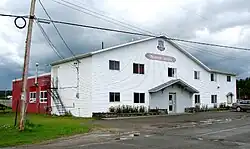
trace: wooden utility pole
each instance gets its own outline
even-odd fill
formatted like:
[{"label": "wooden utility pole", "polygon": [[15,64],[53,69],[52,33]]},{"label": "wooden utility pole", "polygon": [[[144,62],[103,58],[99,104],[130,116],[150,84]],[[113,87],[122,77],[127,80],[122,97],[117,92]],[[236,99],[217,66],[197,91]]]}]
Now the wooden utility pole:
[{"label": "wooden utility pole", "polygon": [[36,0],[31,0],[30,14],[28,28],[26,40],[25,50],[24,61],[23,71],[22,78],[22,86],[21,103],[20,120],[19,126],[19,130],[22,131],[24,130],[25,126],[26,107],[27,105],[27,85],[28,69],[29,65],[30,49],[31,43],[32,31],[34,19],[35,15],[34,16],[35,10],[35,6]]}]

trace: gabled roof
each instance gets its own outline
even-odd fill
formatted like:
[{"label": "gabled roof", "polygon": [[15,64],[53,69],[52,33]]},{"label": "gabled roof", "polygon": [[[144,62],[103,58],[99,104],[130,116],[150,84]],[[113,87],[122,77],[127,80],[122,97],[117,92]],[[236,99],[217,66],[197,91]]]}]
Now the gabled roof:
[{"label": "gabled roof", "polygon": [[177,84],[182,86],[187,90],[192,93],[199,93],[199,91],[193,87],[184,82],[183,80],[179,79],[173,79],[175,80],[171,80],[167,82],[153,88],[149,90],[149,93],[154,93],[166,88],[172,85]]},{"label": "gabled roof", "polygon": [[167,38],[168,37],[162,36],[158,36],[160,37],[152,37],[144,39],[131,42],[115,46],[99,50],[91,52],[84,54],[76,55],[78,56],[68,58],[54,62],[51,65],[53,66],[61,64],[68,62],[73,61],[77,59],[83,59],[81,58],[91,57],[92,55],[108,51],[123,47],[139,43],[151,40],[158,38],[164,39],[165,41],[169,43],[184,54],[189,58],[202,67],[209,72],[214,73],[218,73],[227,75],[231,75],[236,76],[236,74],[228,72],[220,71],[211,69],[195,57],[187,51],[184,49],[180,47],[172,41]]}]

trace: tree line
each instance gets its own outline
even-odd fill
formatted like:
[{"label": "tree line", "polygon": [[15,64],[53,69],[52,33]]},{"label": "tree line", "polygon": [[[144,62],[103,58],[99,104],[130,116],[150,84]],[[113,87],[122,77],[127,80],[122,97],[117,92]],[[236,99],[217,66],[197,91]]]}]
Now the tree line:
[{"label": "tree line", "polygon": [[7,91],[3,90],[0,90],[0,99],[4,99],[6,94],[6,97],[10,95],[12,95],[12,91],[8,90]]},{"label": "tree line", "polygon": [[249,77],[245,79],[241,79],[236,81],[237,91],[237,98],[242,99],[249,99],[250,95],[250,77]]}]

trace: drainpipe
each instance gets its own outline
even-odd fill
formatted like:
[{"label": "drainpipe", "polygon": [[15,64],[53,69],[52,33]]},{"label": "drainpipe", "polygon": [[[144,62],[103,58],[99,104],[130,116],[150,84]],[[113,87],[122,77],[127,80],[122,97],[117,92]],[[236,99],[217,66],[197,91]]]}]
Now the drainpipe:
[{"label": "drainpipe", "polygon": [[79,98],[79,88],[80,84],[79,86],[80,81],[79,76],[79,62],[75,62],[74,64],[75,64],[77,72],[77,89],[76,98],[80,99]]}]

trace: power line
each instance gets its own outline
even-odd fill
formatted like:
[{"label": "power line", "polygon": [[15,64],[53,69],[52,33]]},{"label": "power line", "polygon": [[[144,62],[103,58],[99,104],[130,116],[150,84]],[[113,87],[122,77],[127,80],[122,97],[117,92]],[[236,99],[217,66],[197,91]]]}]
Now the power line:
[{"label": "power line", "polygon": [[[52,22],[62,24],[73,26],[88,28],[90,28],[94,29],[110,31],[123,33],[136,35],[152,37],[158,37],[160,36],[156,36],[148,34],[144,34],[133,32],[126,31],[113,29],[109,28],[98,27],[96,26],[92,26],[81,24],[74,23],[61,21],[53,20],[50,21]],[[245,50],[250,51],[250,49],[249,48],[245,48],[232,46],[216,44],[203,42],[194,41],[181,39],[177,38],[163,37],[164,38],[168,40],[178,41],[191,43],[196,44],[211,46],[215,47],[226,48],[232,49]],[[50,20],[42,19],[40,20],[48,21]]]},{"label": "power line", "polygon": [[[70,4],[68,5],[64,4],[64,3],[59,2],[55,0],[51,0],[61,5],[63,5],[74,10],[76,10],[83,13],[90,15],[95,17],[106,21],[123,27],[136,31],[140,30],[138,31],[141,33],[146,32],[151,34],[155,34],[151,32],[140,28],[132,25],[125,22],[120,21],[111,17],[105,15],[89,9],[85,7],[77,5],[73,3],[63,0],[60,1],[67,3],[68,4]],[[74,6],[80,8],[80,9],[77,9],[73,7],[71,7]],[[72,5],[73,6],[69,6],[70,5]],[[83,10],[80,10],[81,8]],[[90,12],[92,13],[87,13]],[[95,14],[90,14],[93,13]],[[83,11],[84,10],[86,11]],[[87,11],[89,12],[86,12]],[[137,29],[134,29],[135,28]]]},{"label": "power line", "polygon": [[140,33],[127,31],[114,29],[101,27],[88,25],[81,24],[69,22],[55,20],[51,20],[38,18],[37,17],[38,21],[52,22],[54,23],[67,25],[72,26],[80,27],[85,28],[89,28],[93,29],[102,30],[114,32],[116,32],[128,34],[143,36],[152,37],[157,37],[159,36],[155,36],[153,35]]},{"label": "power line", "polygon": [[224,45],[210,43],[202,42],[187,40],[175,38],[172,38],[166,37],[166,39],[171,40],[185,42],[197,44],[203,45],[216,47],[225,48],[234,49],[241,50],[245,50],[250,51],[250,48],[245,48],[232,46]]},{"label": "power line", "polygon": [[[51,20],[42,18],[35,18],[40,22],[50,22],[54,23],[67,25],[72,26],[80,27],[85,28],[89,28],[93,29],[109,31],[113,32],[117,32],[122,33],[135,35],[151,37],[158,37],[160,36],[156,36],[148,34],[144,34],[135,32],[131,32],[127,31],[114,29],[101,27],[88,25],[81,24],[69,22],[55,20]],[[210,46],[224,48],[226,48],[240,50],[250,51],[250,48],[245,48],[233,46],[223,45],[210,43],[202,42],[195,41],[182,39],[176,38],[165,37],[161,36],[161,37],[167,39],[165,40],[170,40],[184,42],[196,44]]]},{"label": "power line", "polygon": [[70,52],[73,56],[75,59],[75,54],[74,53],[70,48],[62,36],[59,30],[54,23],[55,22],[52,22],[52,19],[44,6],[41,1],[42,0],[39,0],[39,2],[47,16],[48,16],[49,20],[51,21],[53,25],[56,30],[56,31],[63,42],[66,47]]},{"label": "power line", "polygon": [[10,17],[17,18],[18,17],[29,18],[29,16],[27,15],[22,16],[20,15],[16,15],[6,14],[0,13],[0,16]]},{"label": "power line", "polygon": [[42,26],[41,25],[37,20],[36,22],[42,34],[47,42],[51,48],[56,54],[59,58],[64,59],[64,55],[63,57],[61,53],[60,55],[60,53],[56,48],[54,44],[52,42],[49,37],[46,33]]}]

